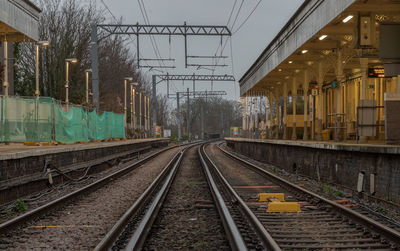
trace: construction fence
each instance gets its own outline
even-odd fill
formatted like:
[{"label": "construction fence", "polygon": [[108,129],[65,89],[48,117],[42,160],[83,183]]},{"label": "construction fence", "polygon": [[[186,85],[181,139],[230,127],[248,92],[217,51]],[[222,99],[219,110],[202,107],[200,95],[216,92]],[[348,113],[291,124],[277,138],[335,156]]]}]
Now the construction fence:
[{"label": "construction fence", "polygon": [[109,139],[121,138],[125,138],[124,115],[111,112],[102,112],[101,114],[95,110],[91,111],[86,107],[63,103],[52,98],[46,97],[35,98],[9,97],[0,96],[0,142],[57,142],[65,144],[72,144],[78,142],[84,142]]}]

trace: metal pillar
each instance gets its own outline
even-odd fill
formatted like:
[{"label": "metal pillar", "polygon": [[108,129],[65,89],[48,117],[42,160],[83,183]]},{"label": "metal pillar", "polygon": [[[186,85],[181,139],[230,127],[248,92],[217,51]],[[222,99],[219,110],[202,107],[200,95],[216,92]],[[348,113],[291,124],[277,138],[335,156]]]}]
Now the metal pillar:
[{"label": "metal pillar", "polygon": [[190,101],[189,88],[187,88],[187,129],[188,139],[190,142]]},{"label": "metal pillar", "polygon": [[287,140],[287,134],[286,130],[287,124],[286,125],[287,121],[287,84],[285,81],[284,85],[284,89],[283,100],[284,98],[283,107],[284,111],[283,112],[283,139]]},{"label": "metal pillar", "polygon": [[3,84],[4,90],[4,96],[7,97],[8,95],[8,90],[9,86],[8,79],[8,42],[6,41],[3,42],[4,46],[4,80]]},{"label": "metal pillar", "polygon": [[[320,141],[322,140],[322,110],[323,100],[322,91],[323,81],[322,62],[320,62],[318,66],[318,78],[317,82],[318,86],[318,122],[317,136],[317,140]],[[315,116],[317,114],[314,114],[314,118]]]},{"label": "metal pillar", "polygon": [[156,77],[154,74],[152,77],[152,111],[152,122],[153,128],[155,128],[157,124],[156,118],[157,116],[157,94],[156,85],[157,85],[156,81]]},{"label": "metal pillar", "polygon": [[200,109],[201,107],[201,140],[204,140],[204,110],[203,105],[202,103]]},{"label": "metal pillar", "polygon": [[177,94],[177,112],[178,128],[178,142],[181,141],[181,122],[180,105],[180,100],[179,102],[180,95],[178,91]]},{"label": "metal pillar", "polygon": [[296,128],[296,109],[297,91],[297,87],[296,78],[293,78],[292,95],[292,105],[293,109],[292,130],[292,140],[296,140],[297,139]]},{"label": "metal pillar", "polygon": [[93,101],[93,105],[97,108],[95,109],[99,109],[99,81],[98,60],[98,44],[97,29],[97,25],[93,23],[91,30],[91,59],[92,79],[92,85]]},{"label": "metal pillar", "polygon": [[303,140],[307,140],[309,139],[308,136],[308,109],[307,111],[308,103],[308,93],[309,83],[308,72],[307,69],[304,73],[304,85],[303,83],[304,88],[304,92],[303,96],[304,100],[304,125]]}]

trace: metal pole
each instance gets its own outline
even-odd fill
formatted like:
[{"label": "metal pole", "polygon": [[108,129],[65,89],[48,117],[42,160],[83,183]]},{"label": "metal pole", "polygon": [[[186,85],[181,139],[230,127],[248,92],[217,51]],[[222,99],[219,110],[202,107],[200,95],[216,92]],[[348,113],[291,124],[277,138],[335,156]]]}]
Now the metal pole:
[{"label": "metal pole", "polygon": [[93,23],[91,30],[91,59],[92,79],[92,83],[93,99],[93,103],[97,110],[99,109],[99,84],[98,63],[98,44],[97,29],[97,25]]},{"label": "metal pole", "polygon": [[147,97],[148,102],[147,103],[148,108],[147,111],[147,127],[148,133],[149,135],[148,134],[149,138],[151,136],[150,133],[151,135],[150,128],[150,99],[151,98]]},{"label": "metal pole", "polygon": [[70,62],[66,61],[66,86],[65,84],[66,92],[66,97],[65,102],[68,103],[69,103],[68,93],[69,85],[69,73],[68,75],[69,69],[69,63]]},{"label": "metal pole", "polygon": [[140,135],[140,139],[142,135],[141,136],[142,132],[142,93],[140,93],[139,96],[139,123]]},{"label": "metal pole", "polygon": [[39,98],[39,44],[36,44],[36,85],[35,92],[36,98]]},{"label": "metal pole", "polygon": [[127,115],[127,79],[125,79],[124,82],[124,120],[125,130],[126,132],[127,124],[127,117],[126,119]]},{"label": "metal pole", "polygon": [[130,97],[131,113],[131,124],[132,132],[134,132],[133,127],[134,129],[133,123],[133,119],[134,121],[133,116],[133,92],[134,92],[132,84],[130,86]]},{"label": "metal pole", "polygon": [[153,118],[152,125],[153,123],[153,128],[155,128],[157,124],[156,118],[157,110],[157,99],[156,94],[157,96],[156,83],[156,77],[154,74],[152,77],[152,99],[153,97],[152,104],[152,108]]},{"label": "metal pole", "polygon": [[201,108],[200,106],[201,110],[201,139],[204,140],[204,114],[203,103],[201,103]]},{"label": "metal pole", "polygon": [[8,42],[6,41],[4,41],[4,81],[3,85],[5,89],[4,90],[4,96],[7,97],[8,95],[8,62]]},{"label": "metal pole", "polygon": [[89,71],[86,71],[86,104],[89,104]]},{"label": "metal pole", "polygon": [[135,97],[136,95],[134,87],[133,89],[133,95],[132,93],[133,99],[133,131],[135,132],[137,120],[136,115],[136,108]]},{"label": "metal pole", "polygon": [[190,103],[189,88],[187,88],[187,129],[188,139],[190,142]]},{"label": "metal pole", "polygon": [[178,128],[178,143],[181,139],[181,119],[180,108],[180,104],[179,100],[180,96],[179,92],[177,92],[177,112]]},{"label": "metal pole", "polygon": [[147,109],[147,98],[148,97],[144,96],[144,117],[143,115],[144,119],[144,132],[146,138],[147,136],[147,121],[146,117]]}]

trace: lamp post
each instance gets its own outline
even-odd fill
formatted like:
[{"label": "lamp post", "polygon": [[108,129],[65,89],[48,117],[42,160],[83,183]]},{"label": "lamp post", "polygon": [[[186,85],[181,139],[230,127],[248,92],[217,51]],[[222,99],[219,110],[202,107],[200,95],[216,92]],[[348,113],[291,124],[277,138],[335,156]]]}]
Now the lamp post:
[{"label": "lamp post", "polygon": [[66,86],[65,84],[66,92],[66,97],[65,102],[68,103],[69,103],[68,93],[69,87],[69,64],[72,63],[76,63],[79,61],[75,58],[69,58],[65,60],[66,64]]},{"label": "lamp post", "polygon": [[36,98],[39,98],[40,93],[39,88],[39,47],[42,46],[46,47],[49,46],[49,42],[47,41],[40,41],[36,43],[36,83],[35,94]]},{"label": "lamp post", "polygon": [[128,81],[133,81],[133,78],[131,77],[126,77],[124,80],[124,115],[125,131],[127,127],[127,122],[126,118],[127,114],[127,87]]},{"label": "lamp post", "polygon": [[135,125],[135,115],[136,117],[135,110],[135,87],[139,84],[137,83],[132,83],[130,84],[131,102],[131,122],[133,135],[134,135]]},{"label": "lamp post", "polygon": [[91,69],[87,69],[86,71],[85,69],[86,81],[86,104],[89,104],[89,73],[93,72],[92,71]]}]

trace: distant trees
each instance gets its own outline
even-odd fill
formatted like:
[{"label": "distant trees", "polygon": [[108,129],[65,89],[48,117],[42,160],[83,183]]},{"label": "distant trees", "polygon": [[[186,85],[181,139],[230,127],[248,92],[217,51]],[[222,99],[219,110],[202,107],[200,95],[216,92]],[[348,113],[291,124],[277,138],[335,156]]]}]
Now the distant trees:
[{"label": "distant trees", "polygon": [[[201,107],[203,107],[204,115],[204,129],[205,133],[219,133],[225,136],[229,136],[231,126],[232,127],[240,127],[242,122],[242,111],[241,104],[235,101],[224,99],[220,97],[210,97],[206,99],[204,98],[190,99],[190,113],[189,117],[191,132],[192,136],[198,135],[200,138],[201,132]],[[182,129],[183,135],[187,135],[187,124],[188,120],[187,115],[187,101],[185,97],[182,102],[181,107],[181,113]],[[175,109],[171,112],[170,126],[173,130],[174,133],[177,133],[177,127],[178,121],[176,120],[177,110]]]}]

